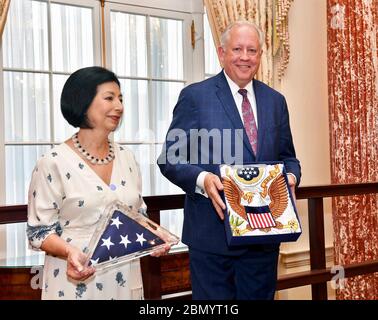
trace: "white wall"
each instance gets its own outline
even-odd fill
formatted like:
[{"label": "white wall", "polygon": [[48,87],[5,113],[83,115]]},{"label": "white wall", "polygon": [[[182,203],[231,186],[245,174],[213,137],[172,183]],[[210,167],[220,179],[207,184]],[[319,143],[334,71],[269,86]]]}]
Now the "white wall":
[{"label": "white wall", "polygon": [[[293,2],[289,14],[290,54],[289,64],[281,83],[276,83],[277,89],[285,95],[289,107],[291,128],[298,158],[302,167],[302,179],[301,186],[324,184],[330,184],[330,164],[327,79],[327,22],[326,1],[316,0],[298,0]],[[298,201],[298,209],[303,228],[303,234],[297,242],[281,244],[281,256],[280,273],[287,273],[309,270],[307,207],[306,201]],[[328,262],[332,264],[332,249],[333,243],[330,198],[324,202],[326,243],[328,258]],[[277,295],[281,299],[311,299],[309,287],[282,291]]]},{"label": "white wall", "polygon": [[326,1],[317,0],[293,1],[289,16],[290,50],[290,62],[281,83],[281,92],[286,96],[290,112],[290,119],[297,153],[302,165],[302,185],[326,184],[330,182],[329,132],[328,117],[327,66],[327,40]]}]

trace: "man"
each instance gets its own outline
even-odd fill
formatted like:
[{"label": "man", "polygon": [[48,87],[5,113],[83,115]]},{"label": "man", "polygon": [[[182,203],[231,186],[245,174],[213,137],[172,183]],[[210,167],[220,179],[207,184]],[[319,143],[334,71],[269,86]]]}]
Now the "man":
[{"label": "man", "polygon": [[[279,244],[228,247],[226,238],[223,212],[225,205],[221,196],[223,188],[220,178],[219,164],[228,162],[230,158],[227,154],[226,149],[232,152],[234,163],[249,163],[267,161],[283,161],[288,173],[288,179],[292,192],[300,180],[300,165],[296,157],[290,129],[288,112],[285,98],[279,93],[261,82],[253,79],[259,67],[262,53],[263,34],[256,25],[245,21],[238,21],[227,27],[221,38],[221,45],[218,49],[218,56],[225,69],[214,77],[187,87],[182,90],[176,106],[163,150],[158,162],[162,174],[186,192],[182,241],[189,246],[190,265],[193,299],[273,299],[276,285]],[[206,143],[192,143],[198,140],[205,141],[204,132],[212,132]],[[220,131],[218,136],[214,129]]]}]

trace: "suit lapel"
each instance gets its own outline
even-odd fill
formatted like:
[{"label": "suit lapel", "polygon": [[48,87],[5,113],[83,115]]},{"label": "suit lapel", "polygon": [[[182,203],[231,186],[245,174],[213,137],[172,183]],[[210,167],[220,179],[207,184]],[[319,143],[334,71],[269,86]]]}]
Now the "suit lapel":
[{"label": "suit lapel", "polygon": [[239,137],[243,140],[244,145],[251,154],[254,155],[253,151],[250,144],[241,119],[234,99],[232,96],[231,91],[228,84],[226,79],[222,71],[217,77],[217,84],[218,90],[215,92],[221,102],[223,108],[226,114],[231,121],[235,129],[243,128],[243,137],[241,137],[239,132],[237,133]]}]

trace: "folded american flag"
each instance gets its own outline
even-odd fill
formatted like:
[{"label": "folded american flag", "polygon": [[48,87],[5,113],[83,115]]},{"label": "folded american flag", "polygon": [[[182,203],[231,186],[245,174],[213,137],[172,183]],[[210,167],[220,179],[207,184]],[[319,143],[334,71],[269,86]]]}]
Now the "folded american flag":
[{"label": "folded american flag", "polygon": [[[103,233],[102,233],[90,259],[89,265],[95,265],[104,262],[109,261],[134,253],[164,244],[165,242],[159,237],[137,222],[121,212],[122,211],[115,210],[112,215]],[[152,229],[157,227],[151,225]]]}]

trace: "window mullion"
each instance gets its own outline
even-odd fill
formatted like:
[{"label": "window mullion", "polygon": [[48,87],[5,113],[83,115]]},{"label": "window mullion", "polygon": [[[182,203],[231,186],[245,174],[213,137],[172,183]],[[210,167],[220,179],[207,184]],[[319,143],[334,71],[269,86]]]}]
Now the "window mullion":
[{"label": "window mullion", "polygon": [[47,12],[48,44],[48,55],[49,63],[48,61],[49,75],[49,108],[50,114],[49,112],[50,117],[49,122],[50,120],[50,140],[53,147],[54,141],[55,143],[54,122],[54,105],[53,80],[52,59],[52,41],[51,20],[51,1],[49,0],[48,3],[47,8]]},{"label": "window mullion", "polygon": [[[148,128],[151,132],[155,132],[154,129],[154,120],[156,113],[152,105],[154,100],[152,96],[152,68],[151,45],[150,22],[150,15],[146,15],[146,33],[147,55],[147,66],[148,88],[148,99],[149,119],[149,128]],[[150,186],[151,184],[150,193],[152,194],[156,194],[156,187],[155,180],[156,182],[154,171],[154,166],[149,165],[150,175]],[[148,155],[151,157],[155,156],[150,152],[154,151],[154,145],[148,145],[150,154]]]},{"label": "window mullion", "polygon": [[8,142],[6,140],[4,144],[7,146],[33,146],[52,145],[52,142],[50,141],[35,141],[37,142],[31,141],[24,141],[16,142],[18,141]]},{"label": "window mullion", "polygon": [[[5,125],[2,125],[2,128],[0,134],[0,186],[0,190],[2,190],[2,192],[0,192],[0,204],[3,205],[5,204],[5,192],[6,188],[5,173],[5,163],[6,159],[5,154],[5,134],[4,129]],[[4,112],[4,94],[0,94],[0,123],[3,124],[5,123]],[[1,68],[0,79],[0,92],[4,93],[3,78],[3,72],[4,72]],[[1,43],[1,38],[0,41],[0,55],[1,67],[3,64],[2,53],[2,49],[3,47]]]}]

